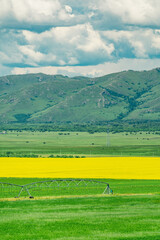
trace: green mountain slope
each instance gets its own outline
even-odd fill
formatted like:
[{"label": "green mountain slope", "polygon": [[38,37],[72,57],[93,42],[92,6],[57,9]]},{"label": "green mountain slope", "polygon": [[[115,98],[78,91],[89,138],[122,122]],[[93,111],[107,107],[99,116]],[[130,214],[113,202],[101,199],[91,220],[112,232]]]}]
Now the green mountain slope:
[{"label": "green mountain slope", "polygon": [[97,78],[76,77],[72,78],[60,75],[31,74],[0,77],[0,123],[21,122],[45,123],[47,122],[72,122],[76,123],[91,122],[97,122],[115,120],[160,120],[160,106],[159,102],[160,98],[160,69],[154,69],[150,71],[135,72],[137,71],[126,71],[112,74]]}]

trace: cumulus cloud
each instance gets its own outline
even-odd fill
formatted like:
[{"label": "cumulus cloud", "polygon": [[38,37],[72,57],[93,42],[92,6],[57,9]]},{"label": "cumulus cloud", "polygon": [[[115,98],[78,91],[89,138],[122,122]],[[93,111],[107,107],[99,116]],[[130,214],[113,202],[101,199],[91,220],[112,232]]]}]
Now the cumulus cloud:
[{"label": "cumulus cloud", "polygon": [[159,30],[147,29],[139,29],[137,30],[127,31],[121,30],[123,31],[112,30],[114,31],[105,31],[103,32],[103,36],[105,36],[107,40],[113,41],[114,45],[116,46],[117,54],[121,56],[122,57],[127,57],[126,48],[127,46],[128,57],[130,56],[133,58],[153,58],[154,56],[158,57],[160,53],[160,49],[159,45],[160,41],[160,35]]},{"label": "cumulus cloud", "polygon": [[76,64],[85,65],[98,64],[107,60],[111,58],[111,55],[114,50],[114,46],[112,43],[108,43],[102,40],[100,34],[96,31],[93,28],[90,24],[80,25],[69,27],[61,27],[53,28],[48,31],[41,33],[36,33],[29,31],[24,30],[22,33],[28,45],[21,46],[19,49],[22,54],[29,58],[37,63],[44,65],[49,62],[51,66],[52,65],[78,65]]},{"label": "cumulus cloud", "polygon": [[66,23],[70,21],[74,16],[72,13],[72,9],[69,5],[63,6],[61,4],[59,0],[34,0],[36,1],[30,0],[0,0],[0,26],[10,28],[8,27],[21,28],[32,28],[33,25],[47,25],[52,26],[60,24],[65,21]]},{"label": "cumulus cloud", "polygon": [[99,27],[107,29],[115,28],[119,29],[120,27],[126,28],[130,25],[137,26],[148,26],[155,27],[159,26],[160,22],[159,14],[160,10],[160,5],[159,0],[115,0],[98,0],[84,1],[76,0],[78,1],[70,0],[26,0],[0,0],[0,26],[29,29],[33,28],[35,26],[47,26],[47,25],[51,27],[56,26],[60,26],[81,24],[85,22],[90,21],[94,27]]},{"label": "cumulus cloud", "polygon": [[26,30],[20,30],[16,31],[12,30],[1,30],[0,49],[0,63],[9,66],[13,65],[30,66],[35,67],[42,66],[46,66],[50,65],[53,66],[92,65],[99,64],[112,59],[112,54],[114,50],[114,45],[103,40],[97,30],[96,32],[88,22],[87,24],[78,25],[69,27],[58,27],[39,33]]},{"label": "cumulus cloud", "polygon": [[0,55],[1,75],[8,71],[22,68],[22,70],[27,69],[49,71],[53,70],[76,75],[76,71],[80,74],[80,69],[84,74],[96,75],[103,74],[104,70],[99,66],[109,67],[114,69],[122,63],[127,67],[127,61],[120,61],[124,59],[136,60],[145,59],[149,62],[150,59],[156,59],[160,58],[160,20],[159,16],[160,8],[160,4],[159,0],[94,0],[87,1],[75,0],[0,0]]},{"label": "cumulus cloud", "polygon": [[0,30],[0,64],[6,65],[23,62],[23,57],[19,51],[18,49],[19,45],[23,42],[24,43],[23,39],[22,41],[22,36],[20,32],[12,30],[8,31],[9,30]]},{"label": "cumulus cloud", "polygon": [[129,25],[134,25],[151,26],[156,25],[154,26],[159,26],[160,22],[159,14],[160,8],[160,4],[159,0],[140,0],[142,1],[136,0],[113,0],[115,1],[109,0],[100,0],[97,6],[100,11],[103,12],[107,13],[112,14],[119,17],[119,18],[124,24]]},{"label": "cumulus cloud", "polygon": [[[122,58],[144,59],[157,58],[160,56],[160,30],[144,29],[140,29],[133,31],[125,31],[123,30],[119,31],[115,30],[109,31],[95,31],[89,23],[82,25],[78,25],[70,27],[62,27],[52,28],[42,33],[38,33],[26,30],[12,31],[14,30],[1,31],[0,48],[0,65],[16,67],[16,65],[23,68],[31,66],[36,68],[48,66],[86,66],[86,70],[90,66],[98,65],[102,63],[107,64],[104,62],[113,62],[114,64]],[[95,76],[101,72],[98,70],[94,72]]]}]

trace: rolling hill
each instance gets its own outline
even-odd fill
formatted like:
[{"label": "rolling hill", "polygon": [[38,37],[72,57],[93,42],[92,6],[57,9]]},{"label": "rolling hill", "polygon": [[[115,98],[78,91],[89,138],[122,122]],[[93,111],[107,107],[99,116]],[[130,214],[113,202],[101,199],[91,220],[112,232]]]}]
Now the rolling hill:
[{"label": "rolling hill", "polygon": [[34,123],[47,123],[56,122],[65,123],[69,122],[78,123],[96,122],[116,120],[132,120],[136,121],[143,120],[160,120],[160,69],[158,68],[150,71],[127,71],[111,74],[98,78],[76,77],[70,78],[66,76],[58,75],[46,75],[41,73],[37,74],[15,75],[0,77],[0,123],[23,123],[27,122]]}]

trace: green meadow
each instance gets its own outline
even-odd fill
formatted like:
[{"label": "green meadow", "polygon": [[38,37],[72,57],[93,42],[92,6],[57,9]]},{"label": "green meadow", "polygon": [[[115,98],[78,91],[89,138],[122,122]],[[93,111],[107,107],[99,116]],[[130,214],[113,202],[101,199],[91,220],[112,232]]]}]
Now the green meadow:
[{"label": "green meadow", "polygon": [[[22,200],[14,201],[0,201],[0,239],[7,240],[22,240],[26,239],[29,240],[33,239],[37,240],[42,239],[48,240],[55,239],[79,240],[86,239],[113,240],[126,239],[133,240],[137,239],[142,240],[160,240],[160,234],[160,180],[119,180],[107,179],[111,187],[114,191],[114,195],[96,196],[97,195],[84,197],[76,196],[59,199],[43,199],[36,200],[27,198]],[[1,178],[0,181],[14,182],[15,183],[24,184],[43,179],[25,179]]]},{"label": "green meadow", "polygon": [[144,132],[130,133],[126,132],[120,133],[96,133],[92,134],[85,132],[32,132],[26,131],[18,132],[14,131],[10,132],[9,131],[5,134],[0,134],[0,156],[22,156],[20,157],[29,156],[38,156],[47,157],[52,156],[56,157],[61,156],[82,156],[108,156],[112,155],[116,156],[120,155],[127,156],[160,156],[160,132]]},{"label": "green meadow", "polygon": [[[27,187],[31,196],[35,197],[54,196],[87,195],[85,196],[103,194],[103,193],[107,186],[106,184],[89,183],[86,187],[84,183],[77,185],[76,187],[74,182],[71,182],[68,188],[63,182],[59,188],[54,184],[50,187],[43,185],[30,185]],[[100,179],[99,182],[109,183],[110,187],[114,194],[151,194],[160,194],[160,180],[126,180],[104,179]],[[53,179],[27,178],[0,178],[0,182],[10,183],[20,185],[30,184],[31,183],[51,180]],[[21,189],[20,187],[2,186],[0,183],[0,199],[7,198],[12,198],[17,197]],[[23,191],[19,197],[24,197],[29,198],[28,192]]]},{"label": "green meadow", "polygon": [[61,239],[70,240],[94,239],[105,240],[125,240],[160,240],[160,212],[159,208],[160,200],[159,196],[112,196],[113,197],[100,198],[96,197],[90,198],[80,198],[45,200],[10,202],[0,202],[0,238],[4,240],[22,240],[26,239],[29,240],[33,239],[37,240],[42,239],[47,240],[56,239],[63,240]]},{"label": "green meadow", "polygon": [[[106,179],[99,179],[99,181],[109,183],[110,187],[113,191],[114,195],[117,194],[160,194],[160,180],[134,180]],[[21,185],[30,184],[30,183],[44,181],[51,180],[53,179],[47,178],[0,178],[0,182],[4,182],[9,183]],[[64,195],[66,194],[62,191],[59,191],[59,195]],[[100,193],[101,192],[97,192],[97,188],[94,189],[94,194]],[[43,192],[45,197],[47,194],[47,189],[46,192]],[[70,191],[70,194],[72,194],[72,188]],[[39,192],[41,192],[41,188],[40,187]],[[101,193],[103,193],[103,188],[102,191]],[[83,192],[80,193],[83,194]]]}]

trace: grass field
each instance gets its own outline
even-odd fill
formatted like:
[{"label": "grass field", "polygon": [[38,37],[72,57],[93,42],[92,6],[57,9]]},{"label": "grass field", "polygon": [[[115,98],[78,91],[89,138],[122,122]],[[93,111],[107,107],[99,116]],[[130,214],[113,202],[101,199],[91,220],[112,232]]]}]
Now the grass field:
[{"label": "grass field", "polygon": [[160,199],[156,196],[132,196],[122,197],[99,198],[68,199],[48,200],[9,202],[0,202],[0,238],[4,240],[11,240],[16,239],[20,240],[43,239],[47,240],[54,239],[80,240],[84,239],[115,240],[123,239],[138,240],[160,240],[160,232],[159,228],[160,224],[160,212],[159,207]]},{"label": "grass field", "polygon": [[[160,180],[145,180],[121,179],[96,179],[94,180],[102,181],[108,183],[109,183],[111,189],[113,190],[114,194],[156,194],[160,195]],[[16,184],[21,185],[29,184],[30,183],[43,181],[48,180],[52,180],[49,178],[0,178],[0,182],[4,182]],[[72,187],[68,193],[68,194],[72,195],[73,194],[77,196],[77,191],[79,195],[83,195],[85,193],[83,192],[78,192],[78,187],[76,192],[74,188],[74,193],[72,193]],[[96,194],[103,193],[104,185],[100,193],[95,186],[94,191],[92,194]],[[66,193],[62,187],[62,191],[60,188],[59,193],[60,196],[65,195]],[[46,189],[46,192],[43,191],[43,196],[47,196],[48,193]],[[34,196],[42,196],[42,194],[38,194]],[[41,188],[40,187],[39,192],[41,192]],[[54,197],[54,192],[53,191],[53,195]]]},{"label": "grass field", "polygon": [[108,133],[110,134],[102,133],[97,133],[91,134],[84,132],[46,132],[29,132],[25,131],[21,132],[9,132],[8,130],[7,134],[0,134],[0,156],[22,156],[36,154],[39,156],[47,157],[51,155],[58,156],[56,155],[62,156],[63,155],[70,156],[68,155],[77,156],[104,156],[108,155],[115,156],[119,155],[126,156],[160,156],[160,133],[154,134],[156,133],[141,132],[135,133],[129,134],[131,133]]},{"label": "grass field", "polygon": [[[160,207],[160,180],[109,180],[105,180],[110,183],[111,188],[114,190],[114,195],[103,197],[94,196],[90,197],[74,197],[59,199],[27,200],[15,201],[0,201],[0,239],[7,240],[41,239],[48,240],[52,239],[83,240],[87,239],[112,240],[129,240],[160,240]],[[24,184],[42,179],[19,179],[1,178],[0,181],[5,181]],[[140,193],[145,195],[131,195],[134,194],[138,194]]]}]

